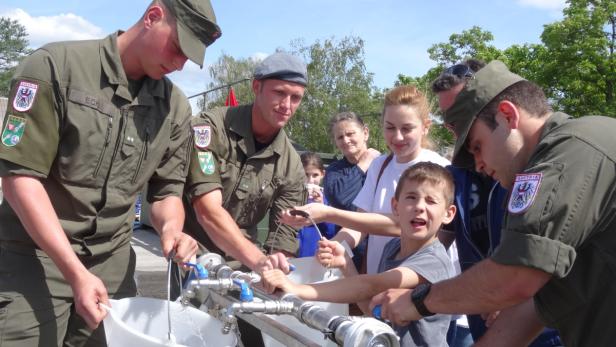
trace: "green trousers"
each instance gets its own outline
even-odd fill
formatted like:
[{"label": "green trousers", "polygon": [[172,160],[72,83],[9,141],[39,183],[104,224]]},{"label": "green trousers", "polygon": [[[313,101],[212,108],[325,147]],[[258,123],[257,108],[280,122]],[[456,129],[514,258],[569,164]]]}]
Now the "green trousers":
[{"label": "green trousers", "polygon": [[[45,253],[39,250],[19,248],[7,243],[0,243],[0,346],[5,347],[92,346],[106,346],[103,323],[94,331],[90,330],[83,319],[76,313],[71,288],[55,265]],[[136,296],[136,285],[134,279],[136,256],[130,245],[126,244],[109,255],[90,257],[79,257],[87,269],[103,281],[107,289],[109,298],[117,299]]]}]

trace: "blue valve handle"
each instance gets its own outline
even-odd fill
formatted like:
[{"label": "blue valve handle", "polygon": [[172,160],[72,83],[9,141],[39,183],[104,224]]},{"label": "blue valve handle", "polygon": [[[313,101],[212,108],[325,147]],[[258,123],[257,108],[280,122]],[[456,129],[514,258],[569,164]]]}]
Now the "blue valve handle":
[{"label": "blue valve handle", "polygon": [[197,280],[198,279],[207,279],[209,276],[208,270],[201,264],[197,264],[189,262],[185,262],[184,265],[193,268],[195,271]]},{"label": "blue valve handle", "polygon": [[239,298],[241,302],[252,302],[254,298],[254,295],[252,290],[249,285],[245,282],[240,280],[235,279],[233,282],[240,287],[240,294]]},{"label": "blue valve handle", "polygon": [[373,317],[379,320],[382,320],[381,311],[381,305],[378,305],[374,307],[372,311],[372,315],[375,316]]}]

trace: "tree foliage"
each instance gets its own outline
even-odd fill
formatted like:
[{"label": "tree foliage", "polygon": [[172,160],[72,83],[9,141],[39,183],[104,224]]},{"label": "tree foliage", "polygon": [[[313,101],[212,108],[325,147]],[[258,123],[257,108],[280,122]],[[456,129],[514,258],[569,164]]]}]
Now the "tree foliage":
[{"label": "tree foliage", "polygon": [[[335,151],[335,147],[328,134],[328,122],[330,117],[339,112],[352,111],[360,115],[368,124],[372,132],[370,145],[378,148],[385,149],[380,133],[380,110],[382,103],[382,94],[373,85],[372,74],[367,72],[364,61],[364,41],[357,37],[346,37],[340,40],[333,38],[322,41],[317,41],[311,45],[305,45],[302,40],[291,41],[289,51],[306,61],[309,81],[304,98],[300,107],[285,129],[293,140],[309,150],[330,153]],[[228,90],[225,86],[234,82],[249,79],[259,61],[252,59],[237,59],[225,54],[210,67],[209,72],[212,82],[208,84],[208,89],[215,89],[206,95],[205,102],[201,101],[202,109],[223,105],[228,94]],[[254,99],[250,81],[244,81],[233,86],[239,102],[242,104],[251,103]]]},{"label": "tree foliage", "polygon": [[308,62],[308,71],[309,81],[304,99],[300,108],[287,127],[287,131],[293,139],[312,151],[332,152],[336,149],[328,134],[328,122],[331,116],[343,111],[353,111],[364,119],[372,132],[370,145],[377,147],[383,147],[380,141],[380,114],[382,102],[382,95],[373,85],[373,77],[372,73],[367,72],[364,61],[364,43],[361,38],[349,36],[338,40],[332,38],[317,42],[308,46],[297,40],[291,43],[295,53]]},{"label": "tree foliage", "polygon": [[229,86],[233,87],[237,99],[240,104],[246,104],[251,103],[254,99],[254,95],[251,89],[251,78],[255,68],[259,61],[251,58],[235,58],[224,53],[218,60],[209,67],[209,74],[212,80],[207,86],[209,92],[199,102],[201,109],[211,108],[224,105],[229,92]]},{"label": "tree foliage", "polygon": [[25,27],[16,21],[6,17],[0,17],[0,96],[7,96],[9,91],[10,81],[15,67],[20,60],[29,53],[27,35]]},{"label": "tree foliage", "polygon": [[612,0],[568,0],[568,7],[564,9],[564,20],[546,25],[541,36],[546,52],[544,63],[538,81],[545,89],[555,109],[579,116],[586,114],[600,114],[616,116],[616,58],[615,54],[616,42],[616,2]]},{"label": "tree foliage", "polygon": [[[447,42],[437,43],[428,49],[429,57],[437,64],[422,76],[414,77],[399,75],[398,84],[413,83],[427,92],[434,106],[436,97],[429,92],[431,82],[447,67],[469,58],[473,58],[488,61],[499,59],[506,63],[512,71],[540,85],[546,93],[554,110],[566,112],[574,116],[580,116],[588,114],[599,114],[616,117],[616,0],[567,0],[568,5],[563,11],[563,20],[545,25],[541,38],[542,44],[515,44],[501,51],[491,44],[494,38],[490,32],[475,26],[458,34],[452,34]],[[447,145],[453,141],[449,133],[443,128],[439,126],[437,121],[431,133],[436,144]],[[438,108],[433,107],[434,114],[439,114]]]}]

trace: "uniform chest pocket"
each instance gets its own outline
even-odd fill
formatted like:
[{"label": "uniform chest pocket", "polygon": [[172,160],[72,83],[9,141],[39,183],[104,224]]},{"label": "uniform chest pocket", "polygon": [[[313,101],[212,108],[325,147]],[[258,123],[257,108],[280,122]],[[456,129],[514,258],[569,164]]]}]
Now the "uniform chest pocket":
[{"label": "uniform chest pocket", "polygon": [[111,153],[110,144],[113,137],[113,130],[115,118],[118,114],[117,108],[103,97],[98,96],[94,93],[88,93],[71,88],[68,92],[68,101],[66,105],[66,113],[62,120],[62,128],[61,141],[59,145],[57,160],[59,173],[63,180],[70,182],[77,182],[81,184],[96,185],[96,178],[99,171],[104,170],[103,166],[106,156]]},{"label": "uniform chest pocket", "polygon": [[258,172],[252,172],[241,179],[233,194],[237,210],[237,217],[239,225],[256,225],[267,213],[272,200],[275,189],[274,181],[270,170],[263,170]]}]

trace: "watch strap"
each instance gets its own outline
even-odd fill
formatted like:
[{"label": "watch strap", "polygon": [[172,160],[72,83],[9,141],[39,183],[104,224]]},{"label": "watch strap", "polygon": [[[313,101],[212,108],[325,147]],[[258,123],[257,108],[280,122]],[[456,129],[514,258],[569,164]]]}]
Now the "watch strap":
[{"label": "watch strap", "polygon": [[431,283],[422,283],[415,288],[411,293],[411,300],[415,306],[418,313],[424,317],[432,316],[436,314],[428,310],[424,303],[425,299],[429,293],[431,288]]}]

